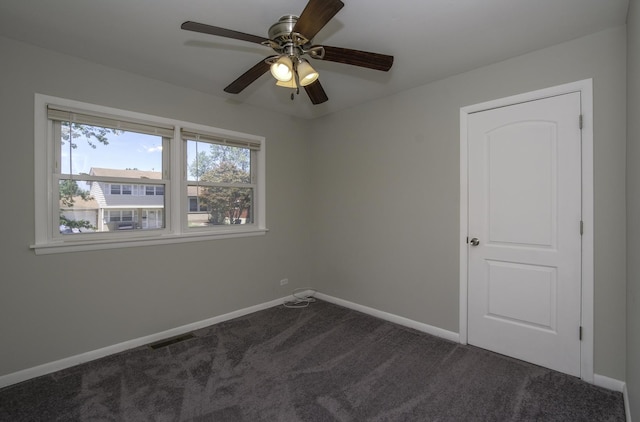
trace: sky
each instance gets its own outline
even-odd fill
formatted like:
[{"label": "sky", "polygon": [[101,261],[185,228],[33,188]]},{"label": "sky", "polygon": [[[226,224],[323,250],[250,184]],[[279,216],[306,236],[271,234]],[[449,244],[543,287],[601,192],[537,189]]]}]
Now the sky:
[{"label": "sky", "polygon": [[[111,133],[107,134],[108,146],[91,138],[96,148],[92,148],[86,138],[82,137],[75,138],[74,142],[77,148],[72,149],[66,140],[61,148],[61,158],[62,162],[61,173],[68,174],[71,166],[74,175],[89,174],[92,168],[129,169],[134,169],[146,171],[162,171],[162,137],[158,136],[127,131],[119,131],[118,134]],[[209,144],[190,140],[187,144],[187,160],[194,160],[198,151],[209,151]],[[190,173],[189,180],[196,180]]]},{"label": "sky", "polygon": [[88,173],[92,167],[120,169],[134,168],[147,171],[162,171],[162,140],[161,136],[143,134],[132,132],[120,132],[119,136],[111,133],[107,136],[109,144],[105,145],[99,142],[92,141],[96,145],[95,149],[91,148],[85,138],[81,137],[74,139],[77,148],[70,151],[68,141],[62,147],[62,173],[67,175],[71,164],[73,169],[73,174]]}]

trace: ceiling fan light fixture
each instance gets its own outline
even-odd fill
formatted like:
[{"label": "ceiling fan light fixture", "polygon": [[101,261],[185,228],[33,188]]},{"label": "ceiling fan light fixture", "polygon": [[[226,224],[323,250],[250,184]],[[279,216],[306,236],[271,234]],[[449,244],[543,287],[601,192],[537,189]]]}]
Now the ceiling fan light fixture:
[{"label": "ceiling fan light fixture", "polygon": [[305,86],[309,85],[317,80],[319,76],[318,72],[305,60],[300,60],[300,61],[297,67],[297,71],[299,78],[300,85],[304,87]]},{"label": "ceiling fan light fixture", "polygon": [[283,81],[277,81],[276,84],[278,86],[288,88],[296,89],[297,87],[295,80],[295,78],[291,78],[290,80],[285,82]]},{"label": "ceiling fan light fixture", "polygon": [[281,82],[287,82],[293,79],[293,64],[290,58],[286,56],[280,56],[270,67],[271,72],[275,79]]}]

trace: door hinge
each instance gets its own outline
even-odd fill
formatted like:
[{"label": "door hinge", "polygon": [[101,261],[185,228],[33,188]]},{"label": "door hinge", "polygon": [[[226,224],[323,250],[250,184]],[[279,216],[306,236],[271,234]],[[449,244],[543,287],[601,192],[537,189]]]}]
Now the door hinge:
[{"label": "door hinge", "polygon": [[580,235],[582,236],[584,232],[584,223],[581,219],[580,224]]},{"label": "door hinge", "polygon": [[579,128],[582,129],[583,129],[583,116],[581,113],[579,116]]},{"label": "door hinge", "polygon": [[581,342],[583,337],[582,332],[583,334],[582,326],[580,326],[579,329],[579,339]]}]

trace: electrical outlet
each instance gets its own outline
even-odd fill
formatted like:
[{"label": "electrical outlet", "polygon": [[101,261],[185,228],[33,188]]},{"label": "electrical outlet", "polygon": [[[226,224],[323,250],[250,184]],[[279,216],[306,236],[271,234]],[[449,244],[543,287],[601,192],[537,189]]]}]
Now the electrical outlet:
[{"label": "electrical outlet", "polygon": [[283,286],[288,284],[289,280],[286,278],[281,280],[280,281],[280,286]]}]

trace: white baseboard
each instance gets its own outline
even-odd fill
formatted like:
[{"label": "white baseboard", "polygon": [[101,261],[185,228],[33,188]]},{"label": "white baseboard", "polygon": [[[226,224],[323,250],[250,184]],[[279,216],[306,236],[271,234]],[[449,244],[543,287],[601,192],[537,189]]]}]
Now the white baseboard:
[{"label": "white baseboard", "polygon": [[279,299],[249,307],[211,318],[135,339],[76,355],[9,374],[0,377],[0,388],[15,384],[33,378],[41,376],[87,362],[125,351],[134,348],[184,334],[199,329],[282,304],[286,300],[292,299],[291,296],[285,298]]},{"label": "white baseboard", "polygon": [[622,381],[608,377],[602,375],[594,374],[593,384],[600,387],[608,389],[613,391],[620,392],[623,394],[624,403],[626,419],[626,422],[631,422],[630,406],[626,383]]},{"label": "white baseboard", "polygon": [[623,393],[624,404],[626,418],[626,422],[631,422],[630,406],[626,383],[622,381],[601,375],[595,374],[594,373],[593,382],[594,385],[614,391]]},{"label": "white baseboard", "polygon": [[595,374],[594,373],[593,382],[594,385],[618,392],[624,392],[626,386],[625,382],[615,379],[601,375]]},{"label": "white baseboard", "polygon": [[626,422],[632,422],[630,405],[628,393],[626,383],[625,384],[623,390],[623,395],[625,408]]},{"label": "white baseboard", "polygon": [[460,339],[459,334],[400,316],[382,311],[376,309],[334,297],[321,293],[315,293],[314,296],[322,300],[367,314],[391,322],[404,326],[454,342],[459,343]]}]

